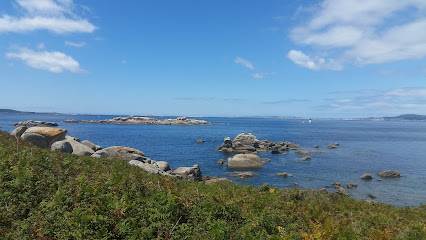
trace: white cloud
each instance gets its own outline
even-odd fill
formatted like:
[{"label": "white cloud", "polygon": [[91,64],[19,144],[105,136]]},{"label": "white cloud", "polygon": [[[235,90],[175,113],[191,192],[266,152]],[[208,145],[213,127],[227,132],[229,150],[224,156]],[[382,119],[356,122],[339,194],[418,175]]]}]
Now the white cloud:
[{"label": "white cloud", "polygon": [[0,32],[7,32],[22,33],[39,30],[48,30],[60,34],[77,32],[90,33],[94,31],[96,27],[86,19],[83,19],[75,14],[73,10],[75,6],[72,0],[16,0],[19,7],[25,11],[24,15],[18,17],[6,15],[0,16]]},{"label": "white cloud", "polygon": [[254,70],[254,68],[253,64],[249,61],[240,57],[236,57],[234,60],[234,62],[243,66],[252,70]]},{"label": "white cloud", "polygon": [[327,69],[334,70],[341,70],[342,68],[340,64],[332,59],[325,60],[324,58],[316,57],[313,58],[307,55],[300,51],[295,50],[291,50],[288,54],[287,57],[295,63],[303,67],[313,70]]},{"label": "white cloud", "polygon": [[[407,0],[403,1],[397,0],[323,0],[317,9],[305,23],[292,29],[289,37],[297,44],[311,47],[315,50],[332,56],[336,61],[357,64],[373,64],[412,59],[419,59],[426,56],[426,19],[425,11],[426,7],[426,0]],[[318,68],[307,67],[314,70]]]},{"label": "white cloud", "polygon": [[23,61],[27,65],[33,68],[37,69],[46,70],[55,73],[60,73],[64,71],[69,71],[73,73],[81,73],[86,71],[81,69],[79,63],[71,57],[63,53],[54,51],[53,52],[45,51],[36,51],[26,48],[19,48],[15,51],[6,53],[6,58],[11,59],[17,59]]},{"label": "white cloud", "polygon": [[77,43],[69,41],[65,41],[65,45],[68,46],[80,48],[81,47],[83,47],[87,44],[84,42]]},{"label": "white cloud", "polygon": [[251,76],[256,79],[262,79],[268,76],[275,75],[275,72],[263,72],[259,73],[253,73]]}]

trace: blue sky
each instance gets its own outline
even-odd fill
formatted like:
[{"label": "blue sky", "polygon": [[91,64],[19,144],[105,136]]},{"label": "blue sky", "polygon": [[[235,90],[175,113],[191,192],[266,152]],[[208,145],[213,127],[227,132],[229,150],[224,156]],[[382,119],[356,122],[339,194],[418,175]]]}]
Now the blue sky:
[{"label": "blue sky", "polygon": [[331,0],[309,1],[293,0],[245,1],[154,0],[150,1],[134,0],[122,1],[102,0],[2,0],[0,5],[0,107],[28,111],[138,115],[237,116],[361,117],[372,116],[390,116],[407,113],[426,114],[426,0]]}]

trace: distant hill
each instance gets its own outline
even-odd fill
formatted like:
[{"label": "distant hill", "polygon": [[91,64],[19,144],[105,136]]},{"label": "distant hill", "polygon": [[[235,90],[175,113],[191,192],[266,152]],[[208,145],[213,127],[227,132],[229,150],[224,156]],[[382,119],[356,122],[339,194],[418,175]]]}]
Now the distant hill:
[{"label": "distant hill", "polygon": [[404,114],[402,115],[401,115],[393,117],[384,117],[384,120],[390,121],[391,120],[397,120],[414,121],[425,121],[426,119],[426,115],[408,114]]},{"label": "distant hill", "polygon": [[32,112],[28,112],[20,111],[9,109],[0,109],[0,114],[15,113],[34,113]]}]

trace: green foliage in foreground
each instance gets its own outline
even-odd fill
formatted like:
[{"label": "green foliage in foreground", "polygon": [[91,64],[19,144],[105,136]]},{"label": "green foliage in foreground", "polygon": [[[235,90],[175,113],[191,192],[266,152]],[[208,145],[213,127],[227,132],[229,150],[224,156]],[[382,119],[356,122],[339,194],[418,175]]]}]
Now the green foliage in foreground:
[{"label": "green foliage in foreground", "polygon": [[156,176],[147,173],[118,159],[97,159],[89,157],[81,157],[43,150],[17,140],[6,133],[0,131],[0,238],[11,239],[257,239],[426,239],[426,206],[398,208],[383,204],[369,204],[334,194],[325,194],[317,191],[285,190],[270,188],[266,185],[258,188],[227,183],[205,184],[177,180],[173,178]]}]

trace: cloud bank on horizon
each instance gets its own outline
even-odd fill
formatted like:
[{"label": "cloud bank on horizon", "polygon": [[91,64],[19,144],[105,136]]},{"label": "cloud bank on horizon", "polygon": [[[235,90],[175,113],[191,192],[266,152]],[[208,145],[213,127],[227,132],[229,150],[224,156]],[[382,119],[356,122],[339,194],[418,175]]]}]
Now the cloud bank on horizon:
[{"label": "cloud bank on horizon", "polygon": [[299,66],[313,70],[341,70],[345,64],[359,65],[387,63],[402,60],[420,59],[426,56],[426,18],[424,14],[426,7],[426,0],[386,0],[324,0],[318,6],[307,11],[310,15],[309,20],[293,28],[290,32],[290,38],[296,45],[307,50],[291,49],[286,56]]}]

